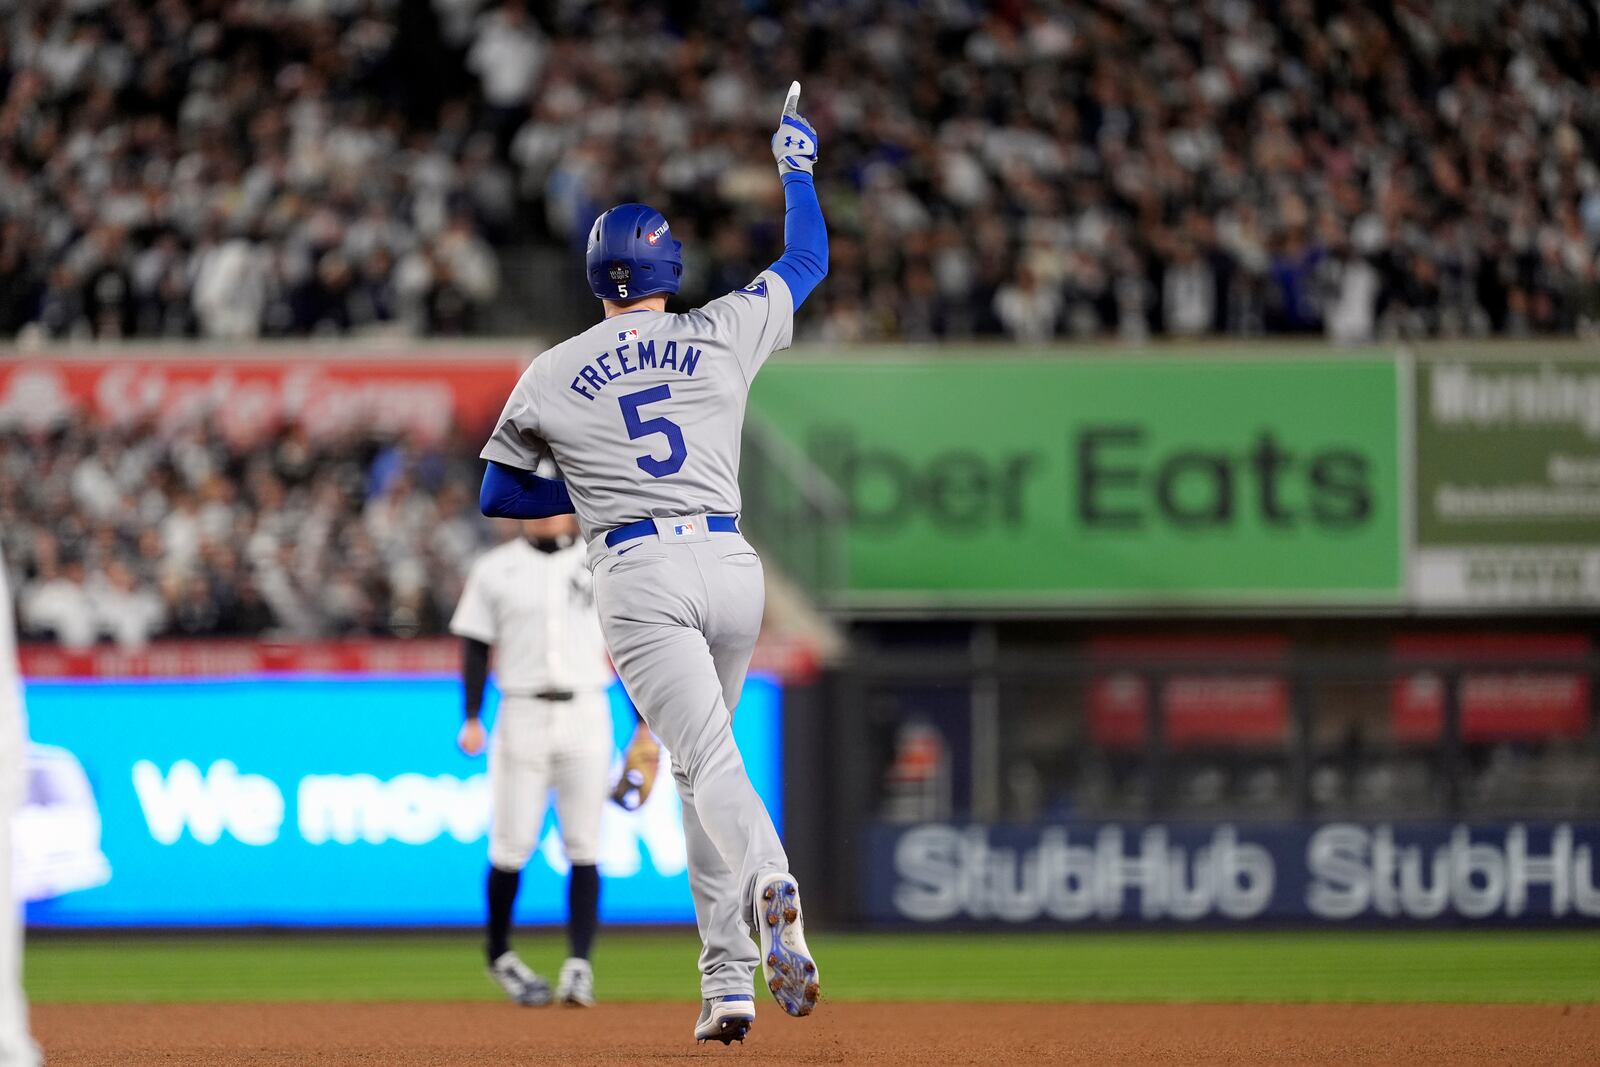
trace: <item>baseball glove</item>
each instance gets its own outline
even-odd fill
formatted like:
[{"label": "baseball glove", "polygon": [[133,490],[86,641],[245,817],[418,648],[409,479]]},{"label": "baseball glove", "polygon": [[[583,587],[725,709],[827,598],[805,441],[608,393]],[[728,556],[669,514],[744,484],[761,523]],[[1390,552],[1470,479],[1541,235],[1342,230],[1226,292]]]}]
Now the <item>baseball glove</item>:
[{"label": "baseball glove", "polygon": [[612,799],[623,808],[630,811],[638,809],[648,798],[653,789],[657,775],[660,757],[660,746],[652,734],[641,726],[636,732],[626,751],[624,769],[612,792]]}]

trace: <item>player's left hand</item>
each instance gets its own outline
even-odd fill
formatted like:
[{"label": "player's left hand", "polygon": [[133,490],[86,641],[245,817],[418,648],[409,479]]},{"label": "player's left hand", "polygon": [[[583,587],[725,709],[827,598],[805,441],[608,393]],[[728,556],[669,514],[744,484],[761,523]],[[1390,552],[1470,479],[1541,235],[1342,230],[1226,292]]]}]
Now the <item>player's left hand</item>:
[{"label": "player's left hand", "polygon": [[781,176],[797,171],[811,174],[818,156],[817,136],[811,124],[798,113],[798,101],[801,91],[800,82],[794,81],[789,88],[777,132],[772,137],[771,146]]},{"label": "player's left hand", "polygon": [[612,793],[612,799],[626,810],[632,811],[643,805],[651,793],[656,779],[660,760],[660,745],[649,730],[640,724],[626,751],[623,772]]},{"label": "player's left hand", "polygon": [[464,721],[458,733],[457,742],[459,748],[466,756],[475,757],[482,753],[486,745],[486,731],[481,720],[473,717]]}]

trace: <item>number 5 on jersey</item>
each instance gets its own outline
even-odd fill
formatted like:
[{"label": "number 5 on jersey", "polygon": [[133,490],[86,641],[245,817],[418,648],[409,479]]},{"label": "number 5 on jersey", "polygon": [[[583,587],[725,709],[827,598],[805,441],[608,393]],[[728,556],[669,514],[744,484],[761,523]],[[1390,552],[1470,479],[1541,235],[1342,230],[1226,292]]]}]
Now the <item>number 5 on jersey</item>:
[{"label": "number 5 on jersey", "polygon": [[686,448],[681,429],[678,425],[665,417],[641,418],[641,407],[670,398],[670,386],[663,384],[651,388],[620,396],[618,400],[630,439],[635,440],[658,434],[665,438],[669,446],[669,455],[663,460],[648,454],[636,458],[637,465],[646,473],[657,479],[674,474],[682,468],[687,456]]}]

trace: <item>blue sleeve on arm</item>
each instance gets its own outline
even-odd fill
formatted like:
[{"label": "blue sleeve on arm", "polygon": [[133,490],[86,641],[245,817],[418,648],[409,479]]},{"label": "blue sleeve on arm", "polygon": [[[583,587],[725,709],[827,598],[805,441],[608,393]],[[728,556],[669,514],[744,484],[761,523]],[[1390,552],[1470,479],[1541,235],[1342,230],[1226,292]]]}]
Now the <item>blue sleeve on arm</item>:
[{"label": "blue sleeve on arm", "polygon": [[795,309],[799,307],[826,275],[828,268],[828,237],[826,227],[811,175],[800,171],[793,171],[783,177],[786,204],[785,221],[785,251],[770,269],[783,278],[792,295]]},{"label": "blue sleeve on arm", "polygon": [[519,519],[532,519],[572,513],[575,509],[564,481],[539,477],[531,472],[500,464],[491,460],[487,466],[480,492],[480,510],[486,516]]}]

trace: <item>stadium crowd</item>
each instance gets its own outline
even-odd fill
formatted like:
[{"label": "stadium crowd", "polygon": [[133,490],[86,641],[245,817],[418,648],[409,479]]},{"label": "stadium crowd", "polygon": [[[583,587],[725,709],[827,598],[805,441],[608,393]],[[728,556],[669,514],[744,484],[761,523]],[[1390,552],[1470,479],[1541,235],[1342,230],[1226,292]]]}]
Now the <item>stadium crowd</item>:
[{"label": "stadium crowd", "polygon": [[477,513],[472,444],[452,440],[428,450],[358,432],[330,440],[314,440],[295,424],[284,428],[269,440],[246,445],[229,441],[204,422],[172,435],[89,420],[37,431],[10,429],[0,433],[0,540],[16,598],[20,636],[79,648],[105,641],[138,648],[156,636],[260,635],[294,637],[438,634],[443,631],[471,560],[490,543],[489,523]]},{"label": "stadium crowd", "polygon": [[833,272],[804,328],[826,340],[1000,336],[1036,343],[1056,337],[1316,333],[1351,342],[1377,337],[1600,331],[1600,14],[1564,0],[1297,0],[913,2],[631,4],[456,0],[159,0],[23,4],[6,26],[0,114],[0,329],[60,335],[286,335],[389,327],[417,332],[467,331],[499,290],[494,243],[581,245],[595,211],[619,199],[646,198],[665,209],[689,255],[687,301],[744,284],[776,251],[778,190],[764,142],[782,86],[799,76],[824,147],[818,178],[833,233]]},{"label": "stadium crowd", "polygon": [[486,237],[509,222],[510,179],[490,135],[478,129],[469,95],[442,100],[424,30],[401,19],[403,4],[285,4],[271,0],[49,1],[12,6],[0,37],[0,332],[36,331],[50,337],[204,336],[230,339],[385,330],[439,334],[466,333],[498,287],[497,261]]}]

